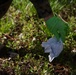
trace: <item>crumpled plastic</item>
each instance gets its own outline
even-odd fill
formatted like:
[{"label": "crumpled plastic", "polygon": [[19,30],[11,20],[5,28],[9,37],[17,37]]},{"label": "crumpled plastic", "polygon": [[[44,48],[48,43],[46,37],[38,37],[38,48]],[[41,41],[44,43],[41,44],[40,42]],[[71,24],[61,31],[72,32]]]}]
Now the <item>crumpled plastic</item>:
[{"label": "crumpled plastic", "polygon": [[57,40],[54,36],[52,39],[51,37],[48,41],[47,39],[47,42],[42,42],[41,46],[42,45],[43,48],[44,46],[44,51],[45,53],[49,53],[49,57],[48,55],[49,58],[49,61],[52,62],[54,58],[58,57],[61,52],[62,52],[63,48],[63,43],[61,39],[59,40]]}]

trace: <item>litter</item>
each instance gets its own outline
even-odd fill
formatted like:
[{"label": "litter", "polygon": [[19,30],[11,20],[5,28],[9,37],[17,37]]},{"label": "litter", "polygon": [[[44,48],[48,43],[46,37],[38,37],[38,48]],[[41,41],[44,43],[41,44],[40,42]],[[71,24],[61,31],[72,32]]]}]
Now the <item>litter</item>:
[{"label": "litter", "polygon": [[44,46],[44,51],[45,53],[49,53],[49,57],[48,55],[49,58],[49,61],[52,62],[54,58],[58,57],[61,52],[62,52],[63,48],[63,43],[61,39],[59,40],[57,40],[54,36],[52,39],[51,37],[48,41],[47,39],[47,42],[42,42],[41,46],[42,45],[43,48]]}]

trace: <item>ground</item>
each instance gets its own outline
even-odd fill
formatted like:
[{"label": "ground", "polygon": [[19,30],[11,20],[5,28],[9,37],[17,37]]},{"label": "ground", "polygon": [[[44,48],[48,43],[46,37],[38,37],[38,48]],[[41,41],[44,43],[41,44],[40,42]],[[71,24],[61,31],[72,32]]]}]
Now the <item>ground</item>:
[{"label": "ground", "polygon": [[[58,57],[54,59],[54,61],[50,63],[48,59],[48,54],[44,53],[44,49],[42,48],[41,44],[43,41],[47,41],[52,35],[48,30],[46,27],[45,23],[43,19],[39,19],[34,8],[32,4],[28,1],[25,2],[25,0],[22,1],[14,0],[10,7],[10,8],[7,13],[0,21],[0,75],[76,75],[76,41],[76,16],[75,12],[76,8],[75,9],[76,5],[75,2],[70,3],[72,4],[60,3],[60,4],[56,1],[55,3],[54,0],[51,0],[51,5],[54,12],[55,14],[55,12],[59,15],[66,21],[67,21],[70,27],[70,32],[68,36],[67,35],[66,40],[64,44],[64,48],[62,52]],[[60,9],[63,8],[63,10]],[[26,9],[25,7],[26,5]],[[72,13],[71,11],[72,9]]]}]

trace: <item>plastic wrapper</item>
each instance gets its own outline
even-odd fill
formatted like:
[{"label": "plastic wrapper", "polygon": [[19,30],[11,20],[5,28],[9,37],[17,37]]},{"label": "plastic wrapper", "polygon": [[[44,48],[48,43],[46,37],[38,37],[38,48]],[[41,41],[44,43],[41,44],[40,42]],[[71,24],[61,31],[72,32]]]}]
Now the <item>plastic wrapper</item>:
[{"label": "plastic wrapper", "polygon": [[61,52],[62,52],[63,48],[63,42],[60,40],[62,39],[58,40],[54,37],[52,38],[51,38],[46,42],[42,42],[42,47],[44,47],[44,51],[45,53],[49,53],[49,54],[48,58],[49,56],[49,61],[52,62],[54,58],[58,57]]}]

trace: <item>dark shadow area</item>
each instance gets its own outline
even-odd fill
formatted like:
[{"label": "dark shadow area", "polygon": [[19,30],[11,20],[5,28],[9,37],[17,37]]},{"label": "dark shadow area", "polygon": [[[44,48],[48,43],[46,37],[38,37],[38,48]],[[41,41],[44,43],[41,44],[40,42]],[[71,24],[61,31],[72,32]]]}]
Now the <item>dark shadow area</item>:
[{"label": "dark shadow area", "polygon": [[[48,55],[46,52],[45,54],[43,48],[37,45],[37,46],[34,47],[36,48],[29,50],[28,50],[25,48],[20,48],[19,50],[10,48],[3,45],[2,44],[2,49],[0,46],[0,58],[8,58],[10,54],[10,52],[14,52],[19,54],[20,57],[22,57],[26,55],[28,53],[32,53],[33,56],[34,54],[44,56],[46,59]],[[70,50],[66,50],[66,51],[63,50],[61,54],[60,53],[59,57],[55,58],[53,62],[53,63],[58,62],[63,64],[67,64],[66,63],[68,60],[70,64],[72,61],[72,65],[74,65],[76,62],[76,54],[75,53],[71,53]],[[39,47],[41,48],[38,48]],[[65,60],[65,61],[64,62],[64,60]],[[74,62],[74,63],[73,64],[73,62]]]},{"label": "dark shadow area", "polygon": [[27,50],[25,50],[25,48],[18,49],[20,50],[10,48],[3,45],[2,46],[0,49],[0,58],[7,58],[11,55],[9,54],[13,52],[19,54],[20,57],[23,57],[25,54],[26,56]]}]

